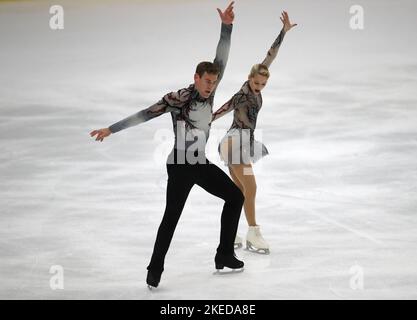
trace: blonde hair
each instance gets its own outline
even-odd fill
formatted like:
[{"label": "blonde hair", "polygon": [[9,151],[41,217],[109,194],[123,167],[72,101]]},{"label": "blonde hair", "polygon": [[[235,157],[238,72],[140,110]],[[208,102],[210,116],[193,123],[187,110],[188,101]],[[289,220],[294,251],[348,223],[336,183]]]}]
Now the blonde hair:
[{"label": "blonde hair", "polygon": [[249,77],[253,77],[259,74],[259,75],[264,76],[268,78],[270,77],[270,74],[267,66],[263,64],[255,64],[251,69],[249,76]]}]

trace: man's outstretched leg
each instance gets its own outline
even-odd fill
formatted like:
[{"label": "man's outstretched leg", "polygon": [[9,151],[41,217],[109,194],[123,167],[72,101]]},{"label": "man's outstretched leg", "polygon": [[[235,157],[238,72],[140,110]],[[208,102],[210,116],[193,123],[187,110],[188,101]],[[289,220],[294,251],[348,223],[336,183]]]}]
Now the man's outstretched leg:
[{"label": "man's outstretched leg", "polygon": [[199,174],[196,183],[208,192],[224,200],[225,200],[221,217],[221,222],[220,243],[217,249],[217,252],[215,260],[217,269],[223,269],[224,266],[229,267],[234,269],[243,267],[244,263],[236,258],[234,251],[234,242],[241,212],[244,201],[244,196],[242,192],[228,176],[228,175],[215,165],[209,162],[208,164],[199,164]]},{"label": "man's outstretched leg", "polygon": [[164,269],[164,261],[174,233],[177,224],[185,204],[186,200],[193,185],[192,169],[191,171],[188,165],[172,164],[168,164],[167,167],[168,175],[168,179],[166,195],[166,206],[164,215],[158,231],[151,260],[148,266],[147,284],[153,287],[157,287],[160,281],[161,275]]}]

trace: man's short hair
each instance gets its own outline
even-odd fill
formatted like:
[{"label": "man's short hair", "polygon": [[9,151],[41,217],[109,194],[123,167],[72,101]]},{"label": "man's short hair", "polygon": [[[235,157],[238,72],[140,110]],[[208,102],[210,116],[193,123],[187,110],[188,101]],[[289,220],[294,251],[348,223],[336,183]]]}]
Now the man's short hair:
[{"label": "man's short hair", "polygon": [[209,74],[218,75],[220,72],[220,68],[218,64],[216,63],[215,63],[204,61],[205,62],[200,62],[197,66],[196,70],[195,74],[196,73],[201,77],[203,76],[205,72]]}]

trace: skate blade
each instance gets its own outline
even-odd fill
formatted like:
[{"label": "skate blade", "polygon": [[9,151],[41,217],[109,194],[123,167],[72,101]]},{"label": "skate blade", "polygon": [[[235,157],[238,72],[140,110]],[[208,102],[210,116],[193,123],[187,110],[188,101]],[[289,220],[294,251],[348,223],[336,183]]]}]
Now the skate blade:
[{"label": "skate blade", "polygon": [[242,243],[235,243],[234,245],[234,249],[237,249],[242,248],[243,244],[242,246]]},{"label": "skate blade", "polygon": [[148,289],[151,291],[155,290],[156,288],[156,287],[149,285],[147,285]]},{"label": "skate blade", "polygon": [[[216,271],[212,274],[215,275],[228,275],[238,273],[242,273],[244,271],[244,267],[236,269],[230,269],[228,268],[227,270],[223,269],[216,269]],[[225,268],[227,268],[226,266]]]},{"label": "skate blade", "polygon": [[247,242],[246,247],[247,250],[251,252],[260,254],[264,255],[268,255],[270,254],[270,250],[265,248],[257,248],[253,246],[250,242]]}]

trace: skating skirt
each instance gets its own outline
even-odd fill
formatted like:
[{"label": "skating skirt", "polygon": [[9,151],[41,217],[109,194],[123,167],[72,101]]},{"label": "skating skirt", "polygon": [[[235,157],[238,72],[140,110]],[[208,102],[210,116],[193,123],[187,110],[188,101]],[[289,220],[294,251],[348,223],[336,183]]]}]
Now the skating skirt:
[{"label": "skating skirt", "polygon": [[227,133],[222,139],[219,144],[218,150],[221,158],[225,165],[234,164],[250,164],[256,162],[265,156],[269,154],[268,150],[264,144],[254,139],[247,131],[242,131],[241,129],[231,128]]}]

